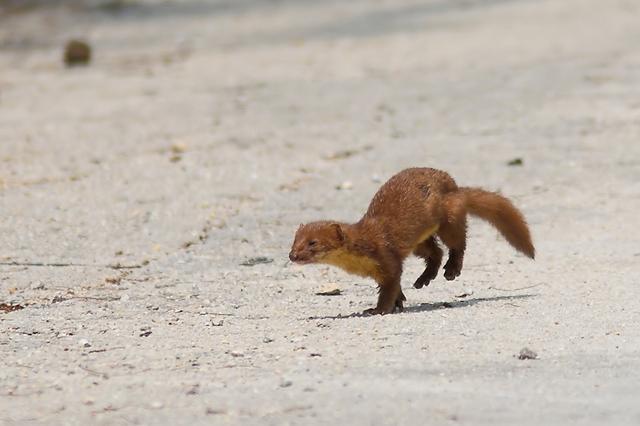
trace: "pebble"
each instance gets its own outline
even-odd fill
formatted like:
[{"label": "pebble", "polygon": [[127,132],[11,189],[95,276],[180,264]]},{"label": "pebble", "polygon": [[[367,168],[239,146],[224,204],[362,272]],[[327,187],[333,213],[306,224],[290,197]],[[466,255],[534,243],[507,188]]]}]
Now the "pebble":
[{"label": "pebble", "polygon": [[524,347],[520,352],[518,356],[518,359],[523,360],[530,360],[537,359],[538,356],[536,352],[526,347]]},{"label": "pebble", "polygon": [[314,294],[318,295],[327,296],[331,296],[340,295],[341,291],[337,284],[333,283],[329,283],[324,285]]},{"label": "pebble", "polygon": [[86,339],[80,339],[78,343],[79,343],[80,346],[87,348],[92,346],[90,342]]},{"label": "pebble", "polygon": [[41,281],[35,281],[37,282],[32,283],[30,287],[30,289],[34,290],[38,290],[45,289],[45,284]]},{"label": "pebble", "polygon": [[460,293],[455,295],[456,298],[465,298],[470,296],[473,295],[473,291],[471,290],[464,290]]},{"label": "pebble", "polygon": [[183,143],[174,143],[171,147],[170,149],[172,153],[176,154],[180,154],[185,152],[187,149],[187,145]]},{"label": "pebble", "polygon": [[350,181],[345,181],[335,187],[338,190],[349,190],[353,188],[353,183]]}]

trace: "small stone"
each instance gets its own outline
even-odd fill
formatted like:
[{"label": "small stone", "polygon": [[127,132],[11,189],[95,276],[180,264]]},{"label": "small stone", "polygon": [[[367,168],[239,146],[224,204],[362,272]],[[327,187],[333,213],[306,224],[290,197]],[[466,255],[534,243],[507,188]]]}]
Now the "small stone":
[{"label": "small stone", "polygon": [[469,290],[464,290],[459,294],[455,295],[456,298],[465,298],[470,296],[473,295],[473,291]]},{"label": "small stone", "polygon": [[270,343],[274,341],[275,340],[269,337],[264,337],[263,339],[263,343]]},{"label": "small stone", "polygon": [[35,281],[30,285],[30,289],[33,290],[38,290],[45,289],[45,284],[41,281]]},{"label": "small stone", "polygon": [[358,150],[351,149],[347,149],[347,150],[338,151],[329,155],[325,156],[325,159],[330,160],[336,160],[349,158],[358,152]]},{"label": "small stone", "polygon": [[523,360],[532,360],[537,359],[538,356],[536,352],[526,347],[519,352],[518,359]]},{"label": "small stone", "polygon": [[342,294],[340,289],[336,283],[328,283],[323,286],[315,293],[316,295],[329,296],[334,296]]},{"label": "small stone", "polygon": [[183,143],[174,143],[170,148],[170,149],[173,154],[179,154],[184,153],[187,149],[187,145]]},{"label": "small stone", "polygon": [[264,256],[256,256],[258,257],[253,257],[246,260],[239,264],[242,266],[254,266],[259,264],[263,264],[272,263],[274,259]]},{"label": "small stone", "polygon": [[284,388],[292,386],[292,381],[288,380],[284,380],[280,383],[280,387]]},{"label": "small stone", "polygon": [[86,339],[80,339],[78,343],[81,346],[87,348],[92,346],[90,342]]},{"label": "small stone", "polygon": [[51,303],[53,304],[56,303],[60,303],[66,301],[67,299],[61,295],[56,295],[51,299]]},{"label": "small stone", "polygon": [[242,351],[236,350],[234,350],[228,353],[233,357],[239,358],[240,357],[244,357],[244,353]]},{"label": "small stone", "polygon": [[199,393],[199,389],[200,385],[199,384],[195,384],[185,393],[188,395],[195,395]]},{"label": "small stone", "polygon": [[349,190],[353,188],[353,183],[350,181],[345,181],[335,187],[338,190]]},{"label": "small stone", "polygon": [[518,157],[519,158],[515,158],[507,162],[507,165],[510,166],[522,166],[523,164],[523,159]]}]

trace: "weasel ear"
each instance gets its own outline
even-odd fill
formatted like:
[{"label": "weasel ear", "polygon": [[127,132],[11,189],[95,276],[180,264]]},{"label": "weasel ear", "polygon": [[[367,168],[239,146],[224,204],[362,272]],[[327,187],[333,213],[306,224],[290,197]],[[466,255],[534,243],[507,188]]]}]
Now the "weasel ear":
[{"label": "weasel ear", "polygon": [[344,242],[346,238],[346,236],[343,229],[341,224],[337,223],[331,223],[330,226],[334,229],[335,229],[337,235],[340,242]]},{"label": "weasel ear", "polygon": [[298,230],[299,229],[300,229],[304,226],[303,223],[300,223]]}]

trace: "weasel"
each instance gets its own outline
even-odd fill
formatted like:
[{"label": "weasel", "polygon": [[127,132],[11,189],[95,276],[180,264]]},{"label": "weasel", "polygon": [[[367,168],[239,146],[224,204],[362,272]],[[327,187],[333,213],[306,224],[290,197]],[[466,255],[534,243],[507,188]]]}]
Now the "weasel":
[{"label": "weasel", "polygon": [[527,224],[521,212],[506,198],[501,195],[478,188],[459,187],[447,172],[429,168],[411,168],[402,171],[390,178],[375,194],[365,214],[358,222],[353,224],[331,221],[320,221],[299,225],[289,256],[291,261],[299,264],[320,263],[337,266],[349,273],[374,279],[380,288],[376,307],[365,310],[363,314],[386,314],[403,309],[403,302],[407,300],[401,290],[400,281],[404,259],[413,254],[425,260],[426,268],[413,284],[416,289],[426,286],[437,276],[442,261],[443,253],[436,237],[448,247],[448,259],[444,266],[444,277],[448,280],[453,280],[461,274],[466,243],[467,214],[471,214],[491,223],[516,250],[533,259],[535,251]]}]

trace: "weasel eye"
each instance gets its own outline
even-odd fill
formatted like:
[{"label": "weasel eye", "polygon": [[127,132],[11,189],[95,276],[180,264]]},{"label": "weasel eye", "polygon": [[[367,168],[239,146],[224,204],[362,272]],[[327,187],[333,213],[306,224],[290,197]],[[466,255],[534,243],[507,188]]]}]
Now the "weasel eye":
[{"label": "weasel eye", "polygon": [[308,246],[314,246],[316,245],[318,241],[316,240],[311,240],[308,242]]}]

